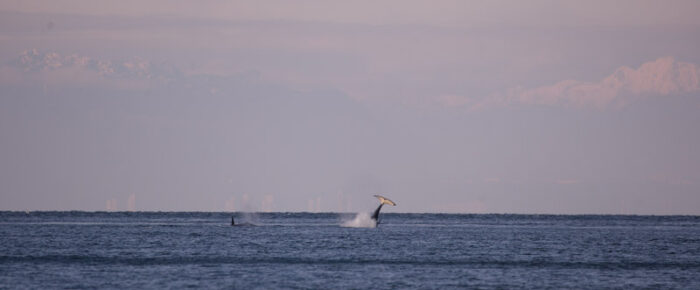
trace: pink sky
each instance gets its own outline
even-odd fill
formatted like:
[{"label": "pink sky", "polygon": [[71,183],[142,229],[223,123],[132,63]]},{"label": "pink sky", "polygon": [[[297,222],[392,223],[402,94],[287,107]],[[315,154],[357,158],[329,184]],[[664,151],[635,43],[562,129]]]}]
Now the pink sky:
[{"label": "pink sky", "polygon": [[1,1],[0,14],[0,210],[169,210],[352,211],[371,210],[375,193],[390,197],[402,206],[391,210],[409,212],[700,214],[700,113],[698,1],[575,1],[179,1]]}]

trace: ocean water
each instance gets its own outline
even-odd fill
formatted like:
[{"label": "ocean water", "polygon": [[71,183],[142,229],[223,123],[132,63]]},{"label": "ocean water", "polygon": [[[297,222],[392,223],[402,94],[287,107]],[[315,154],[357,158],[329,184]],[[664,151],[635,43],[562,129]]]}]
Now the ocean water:
[{"label": "ocean water", "polygon": [[357,222],[355,214],[320,213],[285,213],[237,214],[237,223],[250,222],[259,226],[230,227],[230,213],[150,212],[0,212],[0,288],[239,288],[243,289],[312,288],[448,289],[453,288],[603,288],[700,289],[700,216],[607,216],[384,214],[378,228],[349,227],[365,225]]}]

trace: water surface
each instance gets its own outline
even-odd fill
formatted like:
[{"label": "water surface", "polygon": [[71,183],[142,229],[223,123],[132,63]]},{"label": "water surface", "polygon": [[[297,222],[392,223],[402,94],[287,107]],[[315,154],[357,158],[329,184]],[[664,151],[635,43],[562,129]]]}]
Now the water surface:
[{"label": "water surface", "polygon": [[342,227],[343,222],[354,218],[355,214],[317,213],[265,213],[249,216],[237,215],[237,222],[250,222],[260,225],[255,227],[230,227],[230,213],[149,212],[124,213],[86,212],[0,212],[0,287],[5,288],[161,288],[167,287],[250,288],[466,288],[671,288],[700,289],[700,216],[594,216],[515,215],[383,214],[379,228],[360,228]]}]

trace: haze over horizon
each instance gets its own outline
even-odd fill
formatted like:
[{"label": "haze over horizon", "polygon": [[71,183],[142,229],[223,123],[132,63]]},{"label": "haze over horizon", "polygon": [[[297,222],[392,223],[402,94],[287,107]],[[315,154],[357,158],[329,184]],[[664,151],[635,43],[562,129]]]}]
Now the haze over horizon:
[{"label": "haze over horizon", "polygon": [[0,1],[0,210],[274,211],[370,212],[377,204],[372,194],[382,194],[397,202],[388,212],[609,214],[700,214],[700,23],[698,1],[604,1],[235,1],[53,1]]}]

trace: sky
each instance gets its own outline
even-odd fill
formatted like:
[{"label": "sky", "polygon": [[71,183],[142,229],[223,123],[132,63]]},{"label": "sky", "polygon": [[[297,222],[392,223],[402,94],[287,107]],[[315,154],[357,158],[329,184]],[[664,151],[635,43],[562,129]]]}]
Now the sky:
[{"label": "sky", "polygon": [[0,4],[0,210],[175,211],[276,211],[349,212],[372,211],[378,202],[371,195],[381,194],[398,203],[386,212],[700,215],[700,1],[592,1],[165,1],[1,0]]}]

